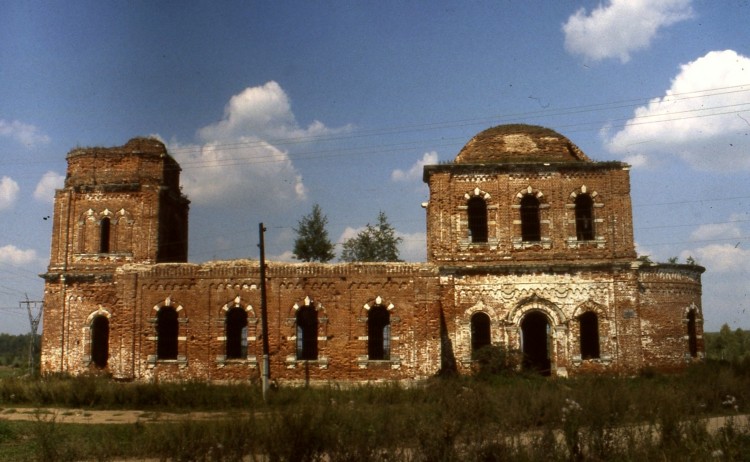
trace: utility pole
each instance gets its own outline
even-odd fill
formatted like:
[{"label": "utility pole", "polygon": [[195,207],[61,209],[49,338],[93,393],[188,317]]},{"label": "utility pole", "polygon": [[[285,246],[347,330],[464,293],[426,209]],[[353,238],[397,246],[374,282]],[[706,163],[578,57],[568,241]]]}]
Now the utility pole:
[{"label": "utility pole", "polygon": [[29,373],[33,375],[35,373],[34,364],[35,349],[37,338],[38,327],[42,317],[43,311],[43,301],[32,301],[28,299],[28,295],[26,295],[26,301],[20,301],[19,304],[22,308],[25,304],[28,313],[30,324],[30,334],[29,351]]},{"label": "utility pole", "polygon": [[262,223],[259,223],[259,237],[260,259],[261,320],[262,338],[263,367],[262,374],[262,392],[264,401],[267,401],[267,395],[269,387],[270,374],[269,353],[269,338],[267,314],[266,281],[265,271],[266,267],[265,260],[265,254],[264,233],[266,229]]}]

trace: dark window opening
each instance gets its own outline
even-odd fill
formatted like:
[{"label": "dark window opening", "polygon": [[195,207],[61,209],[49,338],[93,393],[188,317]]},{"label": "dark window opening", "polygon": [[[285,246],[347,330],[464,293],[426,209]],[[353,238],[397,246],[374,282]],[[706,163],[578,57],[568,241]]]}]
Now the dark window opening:
[{"label": "dark window opening", "polygon": [[696,313],[694,309],[691,309],[688,313],[688,321],[687,325],[688,335],[688,344],[690,356],[694,358],[698,356],[698,347],[696,327]]},{"label": "dark window opening", "polygon": [[299,309],[296,316],[297,331],[297,360],[318,360],[318,346],[317,342],[318,324],[317,311],[313,306],[307,305]]},{"label": "dark window opening", "polygon": [[110,251],[111,220],[105,217],[101,220],[100,225],[100,248],[99,253],[109,253]]},{"label": "dark window opening", "polygon": [[588,359],[595,359],[600,357],[600,350],[598,324],[598,318],[595,312],[586,312],[579,317],[580,339],[581,358],[585,360]]},{"label": "dark window opening", "polygon": [[476,312],[471,318],[471,341],[472,357],[480,348],[491,345],[491,335],[490,318],[485,312]]},{"label": "dark window opening", "polygon": [[522,198],[520,211],[521,217],[521,227],[522,241],[533,242],[541,241],[541,231],[539,210],[540,206],[539,200],[532,195],[528,194]]},{"label": "dark window opening", "polygon": [[226,336],[226,359],[238,359],[247,357],[247,323],[248,317],[246,311],[239,307],[234,307],[227,311],[225,322]]},{"label": "dark window opening", "polygon": [[576,231],[577,240],[584,241],[594,239],[593,201],[588,194],[578,195],[575,201],[575,209]]},{"label": "dark window opening", "polygon": [[369,309],[367,322],[368,336],[368,360],[386,360],[390,359],[390,314],[385,306],[377,305]]},{"label": "dark window opening", "polygon": [[99,368],[106,368],[109,354],[108,350],[109,336],[109,319],[105,316],[101,315],[94,317],[91,326],[91,359],[95,366]]},{"label": "dark window opening", "polygon": [[551,374],[550,344],[550,326],[547,317],[541,312],[537,311],[533,311],[525,315],[521,323],[521,340],[523,356],[523,369],[535,371],[543,375],[547,376]]},{"label": "dark window opening", "polygon": [[157,317],[157,358],[160,360],[173,360],[177,359],[178,345],[178,318],[177,311],[171,307],[162,307],[159,311]]},{"label": "dark window opening", "polygon": [[468,226],[470,233],[470,238],[472,243],[486,243],[488,240],[488,222],[486,201],[479,197],[472,197],[468,202]]}]

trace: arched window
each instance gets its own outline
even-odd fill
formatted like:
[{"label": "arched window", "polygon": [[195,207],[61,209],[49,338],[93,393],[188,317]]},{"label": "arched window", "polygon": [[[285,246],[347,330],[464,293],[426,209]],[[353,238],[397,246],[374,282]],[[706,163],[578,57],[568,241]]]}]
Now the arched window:
[{"label": "arched window", "polygon": [[111,222],[109,218],[105,216],[100,222],[100,240],[99,253],[109,253],[110,251]]},{"label": "arched window", "polygon": [[390,314],[385,306],[381,305],[376,305],[369,309],[367,319],[368,343],[368,360],[386,360],[390,359]]},{"label": "arched window", "polygon": [[491,344],[491,337],[490,318],[485,312],[478,312],[471,316],[471,342],[472,356],[481,348]]},{"label": "arched window", "polygon": [[486,243],[488,239],[488,229],[487,206],[485,200],[479,197],[475,196],[468,200],[468,226],[470,233],[470,238],[472,243]]},{"label": "arched window", "polygon": [[521,200],[520,208],[522,241],[531,242],[536,242],[541,240],[541,231],[539,210],[540,206],[539,200],[534,196],[530,194],[526,194]]},{"label": "arched window", "polygon": [[107,317],[103,315],[98,315],[93,318],[91,325],[91,359],[95,366],[99,368],[105,368],[107,365],[109,354],[108,348],[109,338],[109,321]]},{"label": "arched window", "polygon": [[226,359],[242,359],[247,358],[247,353],[248,341],[247,336],[248,318],[247,313],[242,307],[233,307],[227,311],[225,321],[226,345]]},{"label": "arched window", "polygon": [[576,231],[577,240],[581,241],[594,240],[593,199],[587,194],[581,194],[576,197],[575,202],[575,209]]},{"label": "arched window", "polygon": [[694,358],[697,357],[698,353],[697,335],[696,328],[696,313],[695,309],[690,309],[688,313],[687,324],[688,344],[690,356]]},{"label": "arched window", "polygon": [[588,311],[579,317],[580,339],[581,358],[585,360],[588,359],[595,359],[600,357],[599,333],[598,324],[598,318],[595,312]]},{"label": "arched window", "polygon": [[157,359],[162,360],[173,360],[177,359],[178,345],[178,317],[176,309],[170,306],[165,306],[159,309],[157,316]]},{"label": "arched window", "polygon": [[296,352],[298,360],[318,360],[318,346],[317,342],[318,326],[317,310],[312,305],[305,305],[298,309],[296,316],[297,350]]}]

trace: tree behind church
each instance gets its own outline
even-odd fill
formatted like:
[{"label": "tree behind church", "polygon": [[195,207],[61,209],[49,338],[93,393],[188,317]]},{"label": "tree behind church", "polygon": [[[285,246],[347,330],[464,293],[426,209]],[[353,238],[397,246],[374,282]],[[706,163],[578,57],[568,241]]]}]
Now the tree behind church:
[{"label": "tree behind church", "polygon": [[380,211],[377,224],[373,226],[368,223],[366,227],[354,237],[344,242],[342,251],[341,260],[348,262],[360,261],[365,262],[391,262],[400,261],[399,256],[398,244],[403,240],[399,237],[396,237],[394,228],[389,224],[385,213]]},{"label": "tree behind church", "polygon": [[295,241],[293,253],[296,259],[307,262],[318,261],[325,263],[335,258],[334,247],[330,240],[326,229],[327,221],[327,217],[323,215],[318,204],[314,204],[311,214],[305,216],[298,222],[298,226],[295,230],[297,237]]}]

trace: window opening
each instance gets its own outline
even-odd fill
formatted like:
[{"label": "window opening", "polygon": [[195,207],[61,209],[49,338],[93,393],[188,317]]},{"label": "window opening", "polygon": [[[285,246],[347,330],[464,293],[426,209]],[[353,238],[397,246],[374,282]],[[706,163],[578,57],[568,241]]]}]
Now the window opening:
[{"label": "window opening", "polygon": [[177,359],[178,345],[178,319],[177,312],[173,307],[165,306],[160,309],[157,316],[157,358],[160,360],[173,360]]},{"label": "window opening", "polygon": [[576,233],[577,239],[582,241],[594,239],[593,201],[588,194],[583,194],[576,197],[575,204]]},{"label": "window opening", "polygon": [[520,211],[521,215],[521,225],[522,241],[536,242],[541,240],[541,231],[539,211],[539,200],[532,195],[527,194],[522,198]]},{"label": "window opening", "polygon": [[108,350],[109,336],[109,321],[107,317],[102,315],[98,315],[93,318],[91,325],[91,359],[95,366],[101,369],[107,367],[108,358],[109,354]]},{"label": "window opening", "polygon": [[523,365],[524,369],[536,371],[543,375],[547,376],[551,374],[550,343],[550,325],[546,316],[541,312],[537,311],[533,311],[525,315],[521,323],[521,338],[523,357]]},{"label": "window opening", "polygon": [[476,312],[471,318],[471,339],[472,357],[481,348],[491,344],[491,337],[490,318],[485,312]]},{"label": "window opening", "polygon": [[390,314],[385,306],[377,305],[368,310],[367,328],[368,330],[368,360],[386,360],[390,359]]},{"label": "window opening", "polygon": [[306,305],[298,309],[296,317],[297,331],[297,360],[317,360],[318,356],[318,346],[317,341],[318,325],[317,310],[312,306]]},{"label": "window opening", "polygon": [[100,249],[99,253],[109,253],[110,251],[111,220],[107,217],[106,217],[101,220],[100,225]]},{"label": "window opening", "polygon": [[696,311],[692,308],[688,313],[688,321],[687,325],[688,335],[688,344],[690,356],[694,358],[698,356],[698,349],[696,327]]},{"label": "window opening", "polygon": [[588,359],[595,359],[600,357],[600,350],[598,324],[598,318],[596,313],[590,311],[583,314],[579,317],[580,341],[581,358],[585,360]]},{"label": "window opening", "polygon": [[487,206],[485,200],[477,196],[470,198],[467,204],[468,208],[468,226],[470,233],[470,238],[472,243],[486,243],[488,240],[488,227]]},{"label": "window opening", "polygon": [[240,307],[235,307],[228,310],[226,314],[225,324],[226,334],[226,359],[238,359],[247,357],[247,323],[248,319],[247,312]]}]

